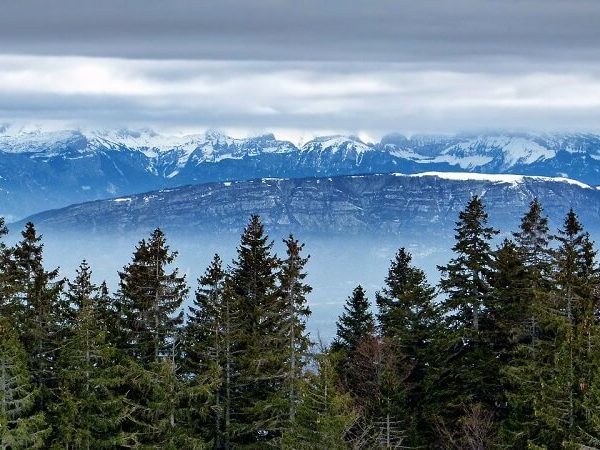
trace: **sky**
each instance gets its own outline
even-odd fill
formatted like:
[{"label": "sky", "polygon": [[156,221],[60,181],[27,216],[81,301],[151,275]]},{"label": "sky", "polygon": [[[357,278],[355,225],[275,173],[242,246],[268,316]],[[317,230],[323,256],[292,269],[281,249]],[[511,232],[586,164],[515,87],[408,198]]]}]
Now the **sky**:
[{"label": "sky", "polygon": [[39,124],[45,127],[110,127],[152,128],[161,131],[186,132],[218,127],[237,136],[268,132],[297,141],[325,133],[350,133],[374,139],[389,132],[416,133],[447,133],[485,129],[508,129],[554,131],[600,131],[600,2],[596,0],[302,0],[104,0],[98,3],[78,0],[18,0],[0,4],[0,123]]}]

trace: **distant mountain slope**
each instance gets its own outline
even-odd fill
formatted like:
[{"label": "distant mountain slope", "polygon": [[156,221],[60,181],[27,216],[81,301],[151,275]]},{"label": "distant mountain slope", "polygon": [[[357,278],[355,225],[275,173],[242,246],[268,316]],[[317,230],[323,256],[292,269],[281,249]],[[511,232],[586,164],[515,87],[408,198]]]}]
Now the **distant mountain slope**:
[{"label": "distant mountain slope", "polygon": [[574,207],[589,230],[600,230],[600,190],[573,180],[511,175],[460,174],[452,173],[425,173],[414,175],[393,174],[294,179],[267,179],[239,182],[228,182],[194,185],[75,205],[38,214],[30,217],[42,230],[75,231],[90,233],[129,231],[160,226],[170,231],[201,232],[237,232],[244,226],[250,214],[259,213],[270,230],[356,235],[363,233],[376,233],[413,236],[425,241],[430,236],[450,235],[459,212],[473,193],[482,195],[489,211],[491,222],[507,231],[515,226],[532,199],[537,196],[543,204],[554,225],[559,226],[569,207]]},{"label": "distant mountain slope", "polygon": [[362,142],[357,137],[329,136],[315,138],[300,147],[269,134],[248,139],[235,139],[214,131],[198,135],[178,136],[164,136],[149,130],[83,131],[64,131],[16,130],[0,126],[0,214],[14,219],[42,210],[85,201],[169,187],[217,181],[235,181],[266,177],[290,178],[395,172],[416,173],[425,171],[503,173],[570,177],[593,185],[600,184],[600,135],[586,134],[545,134],[495,133],[472,135],[405,137],[397,134],[384,137],[380,142],[372,144]]}]

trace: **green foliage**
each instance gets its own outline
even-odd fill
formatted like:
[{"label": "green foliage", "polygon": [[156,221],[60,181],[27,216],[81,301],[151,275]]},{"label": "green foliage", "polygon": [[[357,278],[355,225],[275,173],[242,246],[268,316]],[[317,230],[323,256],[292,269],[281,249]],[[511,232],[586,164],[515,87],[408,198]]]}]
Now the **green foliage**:
[{"label": "green foliage", "polygon": [[232,325],[228,307],[228,298],[224,295],[225,273],[222,267],[221,257],[215,254],[211,263],[203,275],[198,280],[198,286],[193,303],[190,307],[184,337],[184,372],[186,376],[186,387],[190,393],[188,412],[192,435],[201,436],[214,442],[214,447],[219,449],[225,439],[225,412],[229,406],[226,401],[226,372],[228,363],[231,359],[230,346]]},{"label": "green foliage", "polygon": [[16,329],[28,355],[28,362],[34,384],[40,390],[36,402],[36,410],[49,413],[52,403],[57,399],[56,367],[61,348],[64,344],[67,331],[67,323],[70,316],[70,308],[62,293],[64,281],[58,278],[58,269],[47,271],[44,266],[42,237],[38,235],[33,224],[29,222],[21,234],[22,238],[11,251],[8,273],[11,293],[9,302]]},{"label": "green foliage", "polygon": [[306,361],[306,356],[310,346],[310,341],[306,331],[306,321],[310,314],[306,296],[312,291],[312,287],[305,283],[306,276],[305,267],[310,257],[303,257],[301,253],[305,245],[300,243],[291,235],[283,241],[286,246],[286,258],[281,261],[278,275],[279,285],[280,313],[282,317],[282,327],[279,333],[283,342],[282,346],[285,357],[285,383],[283,388],[287,406],[285,413],[280,422],[294,423],[298,396],[298,384],[303,372]]},{"label": "green foliage", "polygon": [[272,252],[273,243],[266,234],[258,216],[252,216],[242,235],[238,249],[238,257],[232,264],[227,290],[236,317],[243,318],[237,328],[235,340],[232,344],[232,363],[236,378],[232,391],[231,402],[236,421],[232,431],[239,446],[265,446],[264,442],[276,438],[280,432],[279,420],[285,407],[284,394],[286,366],[287,342],[282,334],[285,325],[285,321],[280,309],[281,301],[277,284],[279,260]]},{"label": "green foliage", "polygon": [[477,196],[473,196],[463,211],[459,215],[459,220],[456,224],[455,244],[452,249],[456,256],[445,266],[438,267],[442,274],[441,287],[448,296],[442,303],[444,311],[448,317],[449,326],[461,333],[470,330],[477,332],[482,328],[490,292],[489,278],[492,271],[493,259],[490,241],[498,231],[487,225],[488,217],[481,199]]},{"label": "green foliage", "polygon": [[66,297],[75,308],[75,314],[69,330],[69,334],[58,361],[58,398],[53,408],[53,413],[56,424],[56,438],[54,444],[57,448],[113,448],[118,441],[120,424],[124,411],[122,399],[115,393],[115,389],[121,382],[116,366],[117,349],[108,342],[105,322],[107,318],[105,306],[102,302],[104,292],[91,281],[91,269],[85,261],[80,266],[73,282],[68,282]]},{"label": "green foliage", "polygon": [[375,326],[373,314],[370,310],[370,303],[366,296],[364,289],[359,285],[353,290],[352,295],[347,298],[343,312],[336,323],[337,329],[336,337],[332,347],[336,352],[342,350],[349,355],[353,353],[360,344],[362,340],[372,335],[375,331]]},{"label": "green foliage", "polygon": [[314,361],[314,371],[308,372],[299,387],[299,402],[297,407],[296,418],[293,424],[284,434],[281,441],[281,448],[293,450],[310,450],[308,449],[339,450],[346,449],[346,435],[359,415],[354,411],[351,397],[347,394],[343,394],[338,390],[334,365],[327,354],[320,354]]},{"label": "green foliage", "polygon": [[442,319],[437,306],[434,302],[435,289],[429,285],[423,271],[411,264],[413,256],[402,247],[397,253],[390,266],[383,290],[375,295],[378,308],[378,319],[382,336],[388,343],[386,347],[394,354],[396,368],[391,374],[399,387],[391,391],[402,391],[386,396],[390,399],[395,398],[393,402],[387,402],[396,406],[393,414],[406,431],[409,440],[414,446],[423,443],[423,437],[429,433],[430,426],[427,422],[426,404],[427,400],[426,385],[428,370],[434,360],[433,345],[438,336],[440,325]]},{"label": "green foliage", "polygon": [[[481,199],[474,196],[458,217],[453,258],[441,268],[440,296],[403,247],[394,255],[382,290],[376,293],[377,327],[364,290],[359,285],[348,299],[337,322],[337,334],[331,349],[309,357],[311,343],[305,326],[309,315],[305,247],[291,235],[283,241],[286,255],[279,260],[258,216],[252,216],[242,235],[235,260],[226,268],[217,254],[201,277],[184,325],[182,305],[188,293],[185,277],[172,267],[176,256],[158,229],[136,246],[131,262],[120,273],[119,291],[112,297],[105,283],[94,284],[90,266],[84,261],[64,291],[57,270],[47,271],[43,263],[43,244],[32,223],[26,225],[20,241],[11,248],[0,241],[0,449],[39,448],[255,449],[472,448],[600,448],[600,269],[594,244],[572,210],[556,236],[549,236],[548,221],[538,200],[533,200],[517,231],[492,251],[495,229],[491,227]],[[0,239],[7,233],[0,219]]]},{"label": "green foliage", "polygon": [[42,412],[35,412],[35,403],[40,391],[33,387],[27,364],[27,355],[16,334],[12,329],[8,319],[0,319],[0,449],[14,449],[45,448],[45,442],[51,431]]},{"label": "green foliage", "polygon": [[168,266],[174,262],[178,252],[171,252],[164,234],[160,229],[155,229],[147,240],[140,241],[134,252],[132,260],[119,274],[120,282],[118,297],[118,310],[121,315],[122,347],[126,348],[129,355],[137,359],[141,364],[146,366],[159,361],[160,357],[170,354],[172,346],[183,320],[182,303],[188,292],[185,276],[180,276],[177,269],[170,271]]}]

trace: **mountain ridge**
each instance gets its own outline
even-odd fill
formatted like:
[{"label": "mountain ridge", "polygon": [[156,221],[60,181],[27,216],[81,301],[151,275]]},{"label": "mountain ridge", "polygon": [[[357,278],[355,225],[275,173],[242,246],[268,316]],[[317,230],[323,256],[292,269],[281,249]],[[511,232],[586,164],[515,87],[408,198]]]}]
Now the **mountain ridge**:
[{"label": "mountain ridge", "polygon": [[20,130],[4,127],[0,135],[0,213],[14,220],[42,210],[103,198],[197,183],[247,180],[264,177],[296,178],[381,173],[461,172],[533,175],[572,178],[591,185],[600,184],[600,135],[585,133],[564,134],[491,132],[486,134],[428,135],[404,136],[396,133],[387,135],[376,143],[365,143],[355,136],[334,135],[317,137],[299,146],[270,134],[247,138],[233,138],[215,130],[203,133],[178,136],[163,135],[150,130],[70,130],[64,131]]},{"label": "mountain ridge", "polygon": [[[573,180],[507,175],[428,173],[407,175],[398,173],[342,176],[317,178],[265,179],[192,185],[79,204],[27,217],[44,231],[78,231],[88,233],[123,232],[160,226],[170,231],[187,232],[235,232],[245,225],[249,214],[259,214],[268,227],[275,231],[357,235],[365,232],[408,236],[451,235],[455,220],[472,194],[481,195],[488,208],[492,224],[505,230],[514,229],[520,216],[516,211],[525,212],[529,202],[535,197],[539,198],[555,226],[559,226],[569,207],[573,207],[580,215],[584,224],[595,232],[600,231],[597,218],[600,213],[600,189]],[[21,227],[25,220],[10,226]]]}]

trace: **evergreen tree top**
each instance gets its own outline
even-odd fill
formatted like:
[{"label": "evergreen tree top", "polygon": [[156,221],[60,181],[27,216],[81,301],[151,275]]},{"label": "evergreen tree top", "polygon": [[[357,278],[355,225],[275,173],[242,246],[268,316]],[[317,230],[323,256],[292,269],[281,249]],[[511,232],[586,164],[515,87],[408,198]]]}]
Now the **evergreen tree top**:
[{"label": "evergreen tree top", "polygon": [[374,333],[375,326],[373,314],[370,310],[370,303],[362,286],[358,285],[353,291],[352,295],[348,297],[344,306],[344,310],[337,322],[337,332],[334,344],[334,349],[344,349],[349,352],[354,351],[362,340],[368,336]]},{"label": "evergreen tree top", "polygon": [[225,276],[225,271],[223,270],[221,256],[215,253],[211,262],[209,266],[201,277],[198,278],[199,285],[210,285],[217,281],[221,281]]},{"label": "evergreen tree top", "polygon": [[95,284],[93,284],[91,279],[92,275],[92,271],[86,260],[83,260],[76,271],[76,275],[73,281],[68,281],[67,284],[68,288],[67,295],[72,303],[74,303],[77,308],[83,308],[86,304],[90,302],[94,294],[98,288]]},{"label": "evergreen tree top", "polygon": [[456,223],[455,229],[456,233],[455,237],[457,241],[452,250],[459,252],[480,251],[485,250],[485,244],[483,248],[478,248],[478,245],[482,245],[485,241],[492,239],[499,231],[490,226],[487,226],[488,220],[488,215],[481,199],[478,195],[474,195],[467,204],[466,208],[459,213],[459,219]]},{"label": "evergreen tree top", "polygon": [[258,215],[252,215],[248,224],[245,228],[240,240],[240,244],[237,249],[238,258],[233,261],[231,274],[236,293],[242,297],[257,300],[261,302],[275,291],[276,277],[276,270],[279,264],[277,256],[272,253],[273,241],[269,241],[269,237],[265,232],[264,227]]},{"label": "evergreen tree top", "polygon": [[[286,257],[281,262],[280,278],[282,285],[290,282],[288,281],[295,278],[298,282],[304,280],[308,274],[302,270],[310,258],[310,255],[302,256],[302,251],[304,250],[305,244],[301,243],[291,234],[285,239],[282,240],[286,246]],[[306,285],[304,288],[304,293],[307,294],[311,292],[312,288]]]},{"label": "evergreen tree top", "polygon": [[530,202],[529,209],[526,214],[522,217],[520,225],[520,232],[513,233],[516,237],[525,234],[546,233],[548,230],[548,219],[544,214],[543,206],[537,197]]},{"label": "evergreen tree top", "polygon": [[400,248],[390,266],[383,290],[376,293],[376,302],[379,309],[378,318],[381,326],[381,330],[384,335],[401,334],[403,330],[407,333],[416,333],[416,328],[427,328],[439,319],[433,300],[435,296],[435,289],[427,281],[425,273],[419,268],[412,265],[412,255],[404,248]]}]

